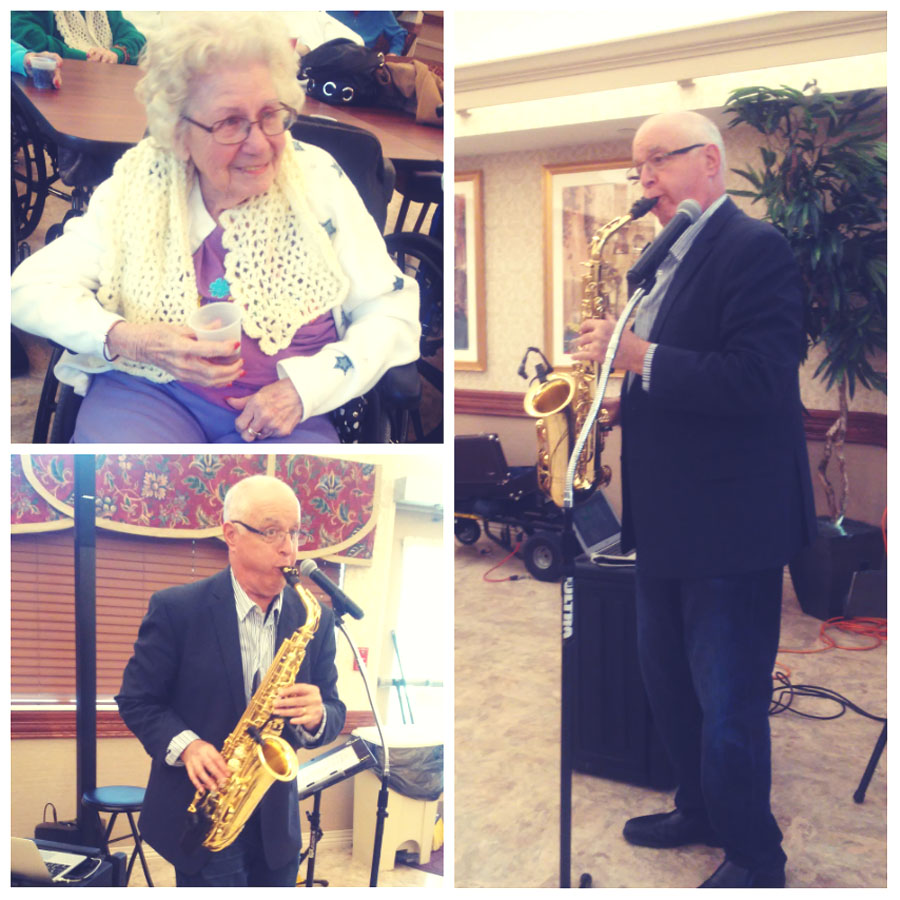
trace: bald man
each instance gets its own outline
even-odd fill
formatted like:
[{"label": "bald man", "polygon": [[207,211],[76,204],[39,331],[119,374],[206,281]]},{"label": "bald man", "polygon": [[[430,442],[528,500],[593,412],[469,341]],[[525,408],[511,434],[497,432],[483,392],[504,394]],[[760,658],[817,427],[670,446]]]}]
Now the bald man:
[{"label": "bald man", "polygon": [[[700,842],[725,849],[725,861],[700,887],[784,887],[786,857],[781,847],[782,836],[770,807],[771,760],[768,709],[779,632],[783,566],[815,536],[815,519],[798,384],[798,369],[804,344],[802,290],[798,269],[786,240],[771,226],[743,214],[725,194],[723,141],[713,122],[693,112],[657,115],[643,123],[633,139],[633,174],[647,197],[658,198],[653,212],[665,226],[685,198],[698,201],[703,215],[679,237],[658,269],[655,284],[638,308],[633,331],[625,331],[615,358],[616,369],[627,372],[621,396],[623,515],[623,546],[636,549],[636,605],[640,666],[658,730],[674,764],[679,781],[674,811],[640,816],[625,823],[624,836],[630,843],[662,849]],[[614,322],[594,319],[583,324],[575,359],[603,360]]]},{"label": "bald man", "polygon": [[[224,784],[230,772],[219,750],[241,717],[282,642],[304,624],[306,612],[295,590],[286,585],[281,569],[294,564],[301,535],[300,505],[292,490],[278,479],[259,475],[237,482],[224,497],[223,536],[228,548],[229,568],[207,579],[153,594],[116,699],[122,718],[153,759],[140,820],[141,836],[175,867],[177,886],[295,886],[299,867],[301,837],[297,782],[273,782],[235,842],[220,851],[188,850],[180,842],[187,820],[187,809],[197,790],[213,790]],[[280,689],[273,710],[286,721],[282,735],[294,748],[323,746],[341,733],[346,711],[336,689],[334,620],[330,609],[323,607],[318,628],[309,643],[294,683]]]}]

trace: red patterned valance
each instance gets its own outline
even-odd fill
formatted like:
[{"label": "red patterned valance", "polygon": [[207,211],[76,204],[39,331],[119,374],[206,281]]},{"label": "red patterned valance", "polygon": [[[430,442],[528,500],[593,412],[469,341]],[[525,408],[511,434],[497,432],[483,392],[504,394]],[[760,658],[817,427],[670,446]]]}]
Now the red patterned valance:
[{"label": "red patterned valance", "polygon": [[[291,485],[300,499],[303,531],[309,536],[298,557],[324,556],[334,560],[365,562],[371,559],[377,509],[378,467],[369,463],[305,455],[149,455],[97,454],[96,459],[96,523],[98,528],[163,537],[183,538],[221,536],[221,505],[228,487],[251,474],[271,474]],[[11,512],[13,533],[42,531],[73,526],[74,457],[70,455],[12,455]]]}]

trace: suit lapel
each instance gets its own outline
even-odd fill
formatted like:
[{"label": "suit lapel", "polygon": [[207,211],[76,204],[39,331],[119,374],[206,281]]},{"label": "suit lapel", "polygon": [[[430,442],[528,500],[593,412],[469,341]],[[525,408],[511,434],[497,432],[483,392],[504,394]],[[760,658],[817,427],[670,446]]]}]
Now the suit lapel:
[{"label": "suit lapel", "polygon": [[648,340],[654,343],[658,341],[660,333],[676,299],[693,275],[707,258],[727,221],[738,211],[732,200],[728,197],[702,229],[695,239],[688,252],[677,268],[656,316]]},{"label": "suit lapel", "polygon": [[210,600],[210,612],[222,659],[227,687],[238,715],[242,713],[246,706],[243,679],[243,668],[234,595],[231,580],[230,566],[217,576],[213,583]]}]

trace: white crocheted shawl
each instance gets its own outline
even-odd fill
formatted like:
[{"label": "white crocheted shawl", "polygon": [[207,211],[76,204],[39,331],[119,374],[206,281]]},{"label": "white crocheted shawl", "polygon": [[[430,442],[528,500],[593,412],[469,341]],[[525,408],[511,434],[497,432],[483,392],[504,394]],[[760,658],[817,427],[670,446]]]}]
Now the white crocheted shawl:
[{"label": "white crocheted shawl", "polygon": [[[226,278],[230,285],[232,300],[243,308],[243,332],[258,340],[262,352],[272,356],[289,345],[297,329],[342,303],[350,287],[327,233],[309,204],[304,175],[291,140],[287,140],[271,189],[221,213]],[[196,175],[193,165],[180,160],[147,137],[117,162],[111,181],[112,195],[103,229],[107,242],[102,252],[97,297],[103,308],[121,315],[129,322],[184,324],[200,303],[189,238],[188,201]],[[160,383],[174,380],[170,374],[157,367],[119,358],[113,366]]]},{"label": "white crocheted shawl", "polygon": [[85,51],[94,47],[105,49],[111,49],[112,41],[112,34],[107,15],[105,11],[85,11],[83,15],[78,11],[54,11],[57,26],[65,44],[74,49]]}]

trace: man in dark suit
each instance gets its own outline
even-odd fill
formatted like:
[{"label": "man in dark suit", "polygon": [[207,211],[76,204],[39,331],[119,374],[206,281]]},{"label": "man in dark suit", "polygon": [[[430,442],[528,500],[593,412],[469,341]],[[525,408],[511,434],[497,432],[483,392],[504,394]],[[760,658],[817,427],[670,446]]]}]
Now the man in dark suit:
[{"label": "man in dark suit", "polygon": [[[296,781],[274,781],[234,842],[220,851],[186,851],[181,842],[195,790],[211,790],[224,785],[230,772],[219,750],[243,713],[282,642],[305,622],[305,609],[294,589],[286,585],[280,568],[294,565],[300,533],[300,506],[292,490],[280,480],[266,476],[251,476],[231,487],[224,500],[223,535],[228,547],[230,568],[203,581],[160,591],[152,597],[116,700],[123,719],[153,759],[140,821],[142,837],[175,867],[177,886],[294,886],[298,874],[301,833]],[[346,709],[338,697],[333,614],[323,606],[318,627],[309,644],[294,684],[280,689],[274,710],[286,719],[282,735],[294,748],[322,746],[339,736]]]},{"label": "man in dark suit", "polygon": [[[615,359],[616,368],[627,372],[621,397],[623,513],[623,546],[636,548],[638,645],[642,672],[656,723],[679,777],[674,811],[629,819],[623,834],[631,843],[658,848],[700,843],[725,847],[725,861],[702,887],[784,887],[782,835],[770,809],[771,762],[768,709],[779,632],[783,565],[815,535],[815,519],[798,384],[798,369],[804,342],[802,292],[797,266],[787,242],[772,226],[744,215],[724,193],[724,147],[716,125],[698,113],[680,112],[652,117],[638,129],[633,142],[634,175],[647,197],[658,197],[654,212],[664,226],[688,197],[700,203],[702,216],[678,239],[657,271],[656,283],[640,303],[633,331],[624,332]],[[603,361],[614,323],[595,319],[584,324],[575,358]]]}]

